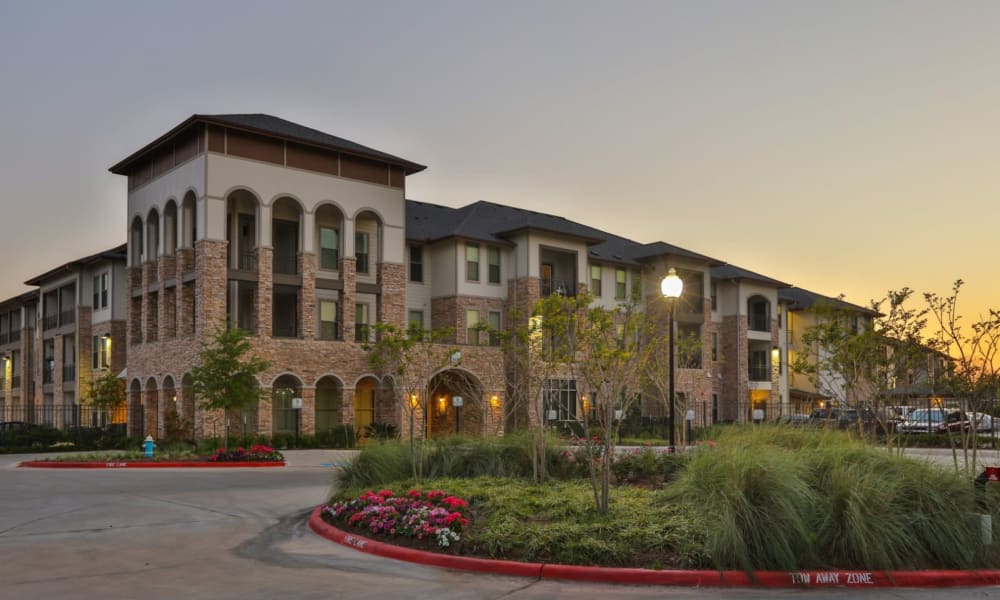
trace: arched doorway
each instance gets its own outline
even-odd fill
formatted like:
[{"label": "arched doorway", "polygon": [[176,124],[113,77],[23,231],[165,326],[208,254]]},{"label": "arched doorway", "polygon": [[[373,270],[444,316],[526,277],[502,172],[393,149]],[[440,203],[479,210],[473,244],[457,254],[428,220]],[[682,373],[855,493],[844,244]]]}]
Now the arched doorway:
[{"label": "arched doorway", "polygon": [[428,406],[428,431],[430,436],[453,435],[479,436],[483,430],[483,404],[484,386],[476,376],[466,370],[453,368],[440,372],[431,378],[428,388],[429,399]]},{"label": "arched doorway", "polygon": [[315,397],[315,430],[316,434],[333,430],[341,424],[342,420],[341,416],[343,405],[343,386],[340,380],[332,376],[322,377],[316,384]]},{"label": "arched doorway", "polygon": [[374,422],[375,412],[375,394],[377,387],[377,380],[372,377],[366,377],[356,384],[354,398],[354,426],[357,431],[361,432]]},{"label": "arched doorway", "polygon": [[272,386],[272,433],[294,433],[296,429],[296,412],[292,407],[292,399],[301,396],[302,383],[296,376],[286,374],[278,378]]},{"label": "arched doorway", "polygon": [[155,439],[161,438],[161,421],[159,412],[160,408],[157,386],[155,379],[151,377],[147,381],[145,389],[144,409],[145,425],[144,427],[146,436],[151,436]]}]

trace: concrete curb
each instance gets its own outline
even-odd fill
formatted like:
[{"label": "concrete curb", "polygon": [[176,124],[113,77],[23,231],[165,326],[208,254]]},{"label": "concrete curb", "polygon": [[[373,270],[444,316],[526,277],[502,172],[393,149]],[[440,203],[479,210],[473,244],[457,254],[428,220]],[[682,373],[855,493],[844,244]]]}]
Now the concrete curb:
[{"label": "concrete curb", "polygon": [[75,469],[112,469],[135,468],[248,468],[275,467],[285,467],[285,461],[276,462],[222,461],[218,462],[204,461],[170,461],[148,462],[108,461],[104,462],[84,461],[26,461],[18,464],[19,468]]},{"label": "concrete curb", "polygon": [[832,587],[862,588],[883,587],[926,587],[931,588],[991,586],[1000,585],[1000,570],[961,571],[951,570],[911,571],[809,571],[793,572],[759,571],[751,573],[740,571],[680,570],[655,570],[632,568],[595,567],[495,560],[439,554],[397,546],[348,533],[329,524],[321,518],[323,505],[319,505],[311,514],[308,525],[317,534],[332,541],[366,553],[431,566],[496,574],[548,579],[611,583],[697,587],[825,588]]}]

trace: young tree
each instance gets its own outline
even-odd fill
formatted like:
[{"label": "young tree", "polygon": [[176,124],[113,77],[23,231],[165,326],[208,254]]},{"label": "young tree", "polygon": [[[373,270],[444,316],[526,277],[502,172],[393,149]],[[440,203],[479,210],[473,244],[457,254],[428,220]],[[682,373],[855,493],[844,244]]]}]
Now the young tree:
[{"label": "young tree", "polygon": [[87,398],[93,407],[105,410],[113,410],[124,406],[126,399],[125,382],[108,369],[103,369],[99,375],[89,382],[89,387]]},{"label": "young tree", "polygon": [[[953,284],[951,295],[944,297],[931,293],[923,294],[937,329],[931,340],[932,347],[948,357],[951,362],[950,368],[940,375],[936,385],[940,389],[946,389],[956,396],[964,399],[966,409],[976,415],[987,412],[993,407],[1000,387],[1000,362],[997,357],[1000,350],[1000,311],[993,308],[966,327],[962,324],[963,318],[958,309],[959,294],[964,282],[960,279]],[[977,464],[977,444],[971,442],[977,438],[978,419],[973,419],[971,431],[961,433],[964,463],[967,469],[975,470]],[[958,458],[956,453],[955,461],[958,468]]]},{"label": "young tree", "polygon": [[894,432],[888,417],[890,404],[895,402],[893,394],[897,390],[900,379],[920,370],[926,363],[928,349],[922,342],[921,333],[926,323],[926,310],[913,309],[907,304],[915,292],[905,287],[899,290],[890,290],[883,299],[871,302],[871,322],[867,323],[864,314],[856,308],[837,301],[816,305],[817,323],[806,330],[801,339],[804,347],[791,366],[797,372],[807,374],[819,392],[837,400],[843,406],[853,406],[861,417],[863,410],[870,410],[879,426],[864,430],[864,419],[858,418],[859,434],[875,437],[877,430],[885,431],[887,448],[893,448]]},{"label": "young tree", "polygon": [[[457,364],[461,358],[455,358],[457,350],[444,342],[454,334],[452,330],[429,330],[413,325],[404,330],[392,324],[383,323],[377,325],[376,341],[366,346],[369,351],[369,362],[376,371],[384,375],[391,375],[397,387],[397,400],[404,415],[409,421],[409,435],[412,473],[416,481],[422,482],[424,441],[428,437],[427,418],[430,402],[436,391],[431,388],[434,375],[453,363]],[[420,432],[419,438],[415,435],[418,427]]]},{"label": "young tree", "polygon": [[228,421],[234,412],[246,410],[256,404],[263,395],[256,376],[270,367],[270,362],[250,354],[251,348],[250,334],[243,329],[220,325],[211,341],[206,341],[200,353],[200,362],[191,371],[193,392],[201,399],[202,406],[207,409],[223,409],[226,421],[224,446],[228,449]]}]

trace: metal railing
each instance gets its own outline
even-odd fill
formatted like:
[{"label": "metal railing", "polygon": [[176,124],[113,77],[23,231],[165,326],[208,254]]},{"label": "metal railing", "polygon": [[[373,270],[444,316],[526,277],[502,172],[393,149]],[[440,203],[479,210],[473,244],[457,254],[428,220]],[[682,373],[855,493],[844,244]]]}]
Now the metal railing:
[{"label": "metal railing", "polygon": [[748,370],[749,380],[757,382],[764,382],[771,381],[771,368],[766,365],[751,365]]},{"label": "metal railing", "polygon": [[246,251],[238,254],[237,259],[237,265],[236,270],[242,271],[255,272],[258,270],[257,256],[255,251]]},{"label": "metal railing", "polygon": [[770,323],[770,317],[766,314],[750,314],[748,317],[748,327],[751,331],[768,332],[771,330]]},{"label": "metal railing", "polygon": [[563,280],[547,280],[543,279],[541,282],[541,294],[544,298],[554,294],[564,296],[576,296],[576,291],[575,286]]},{"label": "metal railing", "polygon": [[76,322],[75,315],[76,317],[75,310],[65,310],[60,313],[59,318],[59,324],[60,326],[72,324]]},{"label": "metal railing", "polygon": [[43,322],[43,329],[47,330],[52,329],[58,327],[59,321],[59,314],[53,314],[51,315],[45,315],[42,320]]},{"label": "metal railing", "polygon": [[72,364],[63,366],[63,381],[74,381],[76,378],[76,366]]}]

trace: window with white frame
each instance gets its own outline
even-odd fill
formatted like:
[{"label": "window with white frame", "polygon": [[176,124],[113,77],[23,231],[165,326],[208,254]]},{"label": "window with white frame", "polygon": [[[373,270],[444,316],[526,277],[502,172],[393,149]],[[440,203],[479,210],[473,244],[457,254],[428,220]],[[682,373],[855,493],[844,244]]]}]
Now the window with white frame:
[{"label": "window with white frame", "polygon": [[338,269],[339,264],[339,233],[338,229],[330,227],[320,227],[320,269],[333,270]]},{"label": "window with white frame", "polygon": [[558,421],[577,420],[577,381],[570,379],[546,379],[543,383],[544,421]]},{"label": "window with white frame", "polygon": [[488,261],[488,282],[496,284],[500,283],[501,279],[501,258],[500,249],[496,247],[488,247],[487,251]]},{"label": "window with white frame", "polygon": [[418,283],[423,282],[423,270],[422,247],[418,246],[411,246],[409,250],[409,281]]},{"label": "window with white frame", "polygon": [[601,297],[602,293],[602,267],[599,265],[591,265],[590,268],[591,288],[590,290],[594,297]]},{"label": "window with white frame", "polygon": [[472,345],[478,345],[479,341],[479,335],[480,315],[478,310],[468,309],[470,310],[466,310],[466,343]]},{"label": "window with white frame", "polygon": [[465,246],[466,262],[466,281],[478,282],[480,280],[479,271],[479,244],[467,243]]},{"label": "window with white frame", "polygon": [[623,269],[615,269],[615,300],[622,300],[626,299],[627,288],[626,285],[626,271]]},{"label": "window with white frame", "polygon": [[338,303],[336,300],[324,299],[319,299],[319,318],[320,316],[319,338],[323,340],[337,340],[341,339],[340,330],[340,324],[337,317],[338,311]]}]

